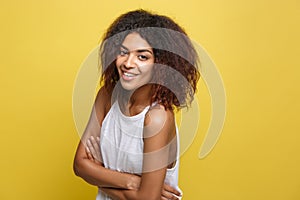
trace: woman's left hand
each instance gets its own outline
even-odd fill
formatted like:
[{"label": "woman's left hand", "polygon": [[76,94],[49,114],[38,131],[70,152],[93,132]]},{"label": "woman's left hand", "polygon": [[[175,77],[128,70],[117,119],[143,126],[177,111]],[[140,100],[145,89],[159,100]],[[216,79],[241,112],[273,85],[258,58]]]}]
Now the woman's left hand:
[{"label": "woman's left hand", "polygon": [[87,139],[86,146],[86,152],[88,156],[89,159],[94,161],[96,163],[100,164],[101,162],[100,146],[99,142],[100,144],[100,138],[98,137],[96,137],[96,140],[92,135],[91,137]]}]

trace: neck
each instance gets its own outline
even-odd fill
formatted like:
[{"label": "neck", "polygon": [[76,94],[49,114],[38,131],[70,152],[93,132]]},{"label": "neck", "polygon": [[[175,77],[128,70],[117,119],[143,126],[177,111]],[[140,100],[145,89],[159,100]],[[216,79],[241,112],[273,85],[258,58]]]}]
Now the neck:
[{"label": "neck", "polygon": [[121,99],[119,99],[125,107],[140,106],[146,106],[150,104],[152,94],[151,96],[151,94],[152,86],[148,84],[149,85],[145,85],[135,90],[127,91],[129,90],[123,90]]}]

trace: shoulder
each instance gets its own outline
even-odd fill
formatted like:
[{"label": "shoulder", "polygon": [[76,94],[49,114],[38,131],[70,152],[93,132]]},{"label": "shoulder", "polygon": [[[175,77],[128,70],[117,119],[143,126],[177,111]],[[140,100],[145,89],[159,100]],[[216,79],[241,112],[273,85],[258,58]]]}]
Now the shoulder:
[{"label": "shoulder", "polygon": [[96,96],[95,102],[94,104],[94,108],[96,112],[97,117],[99,120],[100,124],[101,124],[103,119],[109,110],[111,106],[111,93],[107,91],[103,86],[98,92]]},{"label": "shoulder", "polygon": [[173,133],[173,131],[175,128],[175,120],[174,113],[173,111],[168,109],[166,110],[164,107],[164,106],[158,104],[150,108],[145,117],[144,125],[146,130],[147,130],[146,133],[151,135],[156,134],[160,132],[165,132],[169,134]]},{"label": "shoulder", "polygon": [[157,104],[155,105],[150,107],[150,108],[146,115],[145,120],[145,125],[149,125],[149,123],[162,123],[163,121],[170,120],[174,120],[174,112],[172,110],[168,109],[166,110],[164,106],[159,104]]}]

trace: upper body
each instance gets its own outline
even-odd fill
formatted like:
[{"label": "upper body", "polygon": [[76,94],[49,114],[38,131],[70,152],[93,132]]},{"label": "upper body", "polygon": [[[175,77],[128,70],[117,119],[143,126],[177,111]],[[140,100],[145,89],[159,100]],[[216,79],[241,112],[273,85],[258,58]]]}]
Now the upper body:
[{"label": "upper body", "polygon": [[[176,189],[177,179],[174,183],[173,188],[169,185],[173,183],[164,184],[168,177],[168,170],[177,172],[178,161],[176,161],[178,153],[177,134],[174,115],[174,108],[179,109],[186,106],[193,98],[199,76],[197,69],[195,68],[197,57],[190,41],[181,27],[168,17],[152,14],[145,11],[139,10],[127,13],[119,17],[109,28],[101,45],[101,62],[103,70],[102,81],[103,86],[97,95],[90,119],[76,153],[74,164],[75,173],[91,184],[96,185],[105,193],[113,199],[156,199],[179,199],[173,194],[180,195]],[[121,143],[129,141],[124,136],[128,127],[130,133],[135,132],[139,134],[136,144],[138,148],[134,148],[139,154],[137,163],[132,162],[133,170],[126,169],[124,165],[118,166],[115,157],[119,152],[119,138],[124,137]],[[115,123],[115,117],[125,116],[132,119],[142,113],[142,117],[138,122],[122,125]],[[119,127],[121,131],[113,131],[105,129],[105,127]],[[113,142],[116,148],[111,149],[107,142]],[[125,151],[130,151],[130,145],[125,145]],[[139,132],[132,129],[136,126],[140,127]],[[109,155],[109,150],[114,150],[113,154]],[[120,112],[114,112],[117,108]]]},{"label": "upper body", "polygon": [[[166,167],[167,166],[165,177],[163,182],[180,191],[178,187],[178,169],[179,165],[178,154],[179,140],[173,132],[174,119],[171,113],[169,117],[166,116],[162,107],[158,105],[149,106],[145,107],[142,111],[135,115],[131,116],[124,115],[119,106],[119,104],[116,100],[102,122],[100,140],[100,149],[102,162],[104,167],[121,172],[136,174],[140,176],[144,173],[150,173]],[[164,144],[160,149],[151,152],[144,153],[144,143],[145,137],[153,137],[157,134],[162,134],[168,135],[168,144]],[[97,199],[110,199],[100,188]],[[166,123],[166,119],[170,122],[171,132],[166,132],[162,130],[167,128],[162,126]],[[150,122],[152,119],[158,120],[155,122]],[[159,180],[155,179],[155,186]],[[142,161],[148,160],[149,164]],[[156,139],[161,142],[161,138]],[[166,157],[168,160],[163,161]],[[163,136],[155,136],[159,137]]]},{"label": "upper body", "polygon": [[[105,89],[101,89],[98,93],[90,120],[80,145],[79,145],[75,160],[80,160],[85,159],[92,166],[77,166],[80,172],[78,173],[86,172],[83,174],[79,174],[92,184],[99,186],[100,191],[96,199],[160,199],[162,195],[162,189],[165,183],[173,187],[168,190],[163,191],[175,199],[181,195],[177,186],[178,164],[178,160],[176,163],[177,153],[177,144],[174,114],[171,110],[167,111],[161,106],[157,105],[148,110],[149,106],[144,106],[140,104],[132,105],[128,112],[132,114],[126,119],[133,119],[139,116],[138,121],[128,126],[121,126],[122,131],[118,132],[106,129],[113,127],[115,128],[122,124],[116,123],[118,119],[126,117],[120,113],[122,112],[117,101],[111,106],[111,100]],[[128,155],[127,160],[123,157],[121,161],[129,161],[133,158],[131,154],[134,149],[137,154],[135,158],[143,156],[137,163],[132,162],[125,167],[124,163],[116,162],[115,157],[121,152],[119,148],[113,148],[123,146],[113,146],[114,139],[123,144],[127,142],[137,145],[142,145],[137,148],[127,151],[123,156]],[[101,145],[99,151],[101,154],[98,158],[98,162],[90,161],[85,151],[84,144],[93,143],[89,136],[100,137],[100,141]],[[138,134],[135,138],[129,137],[125,138],[124,129],[129,127],[137,129],[137,125],[142,129],[134,131]],[[129,177],[123,177],[119,178],[117,174],[109,174],[113,172],[121,172]],[[135,139],[136,143],[130,142],[127,138]],[[114,138],[121,136],[120,133],[123,133],[123,138]],[[135,179],[140,176],[140,182]],[[104,166],[106,171],[99,168]],[[138,176],[129,176],[127,175],[134,174]],[[125,189],[132,189],[130,190],[120,190],[120,188]],[[97,141],[95,146],[100,145]],[[94,170],[85,168],[90,167]],[[111,198],[104,194],[107,193]],[[149,194],[153,195],[150,198]]]}]

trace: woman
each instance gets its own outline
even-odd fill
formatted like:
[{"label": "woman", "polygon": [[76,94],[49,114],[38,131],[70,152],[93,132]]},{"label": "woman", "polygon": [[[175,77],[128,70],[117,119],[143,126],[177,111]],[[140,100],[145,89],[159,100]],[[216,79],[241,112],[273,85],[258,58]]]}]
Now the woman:
[{"label": "woman", "polygon": [[189,39],[183,29],[168,17],[154,14],[143,10],[136,10],[124,14],[117,18],[108,29],[101,45],[102,83],[103,87],[98,92],[89,122],[77,150],[74,162],[74,169],[75,173],[89,183],[99,187],[97,199],[144,199],[148,200],[155,199],[179,199],[181,195],[178,185],[179,147],[178,133],[174,116],[174,110],[187,106],[192,101],[199,75],[196,67],[197,55]]}]

